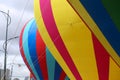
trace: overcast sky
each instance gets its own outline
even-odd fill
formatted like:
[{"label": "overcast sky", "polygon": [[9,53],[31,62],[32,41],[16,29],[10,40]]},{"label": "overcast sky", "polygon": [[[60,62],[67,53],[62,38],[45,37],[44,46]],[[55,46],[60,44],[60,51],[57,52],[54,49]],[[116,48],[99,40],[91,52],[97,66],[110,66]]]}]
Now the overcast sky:
[{"label": "overcast sky", "polygon": [[[34,14],[33,13],[33,0],[0,0],[0,10],[6,12],[6,14],[9,9],[9,13],[11,17],[11,23],[8,29],[8,38],[13,38],[11,37],[19,36],[21,31],[21,30],[26,22],[32,18],[33,18]],[[9,41],[8,46],[8,48],[7,65],[8,63],[7,67],[10,68],[11,68],[11,63],[20,64],[24,64],[24,63],[21,57],[19,49],[19,39],[14,39],[16,40]],[[2,13],[0,13],[0,50],[3,50],[2,46],[5,40],[5,36],[6,24],[6,18],[4,14]],[[25,76],[29,75],[29,72],[27,68],[25,67],[27,66],[22,65],[20,68],[18,65],[14,65],[13,68],[14,68],[13,71],[13,76],[16,76],[15,74],[17,74],[17,76],[22,76],[20,77]],[[3,63],[4,59],[4,53],[0,51],[0,68],[3,68],[4,64],[3,66],[4,61]],[[22,78],[20,79],[22,80]]]}]

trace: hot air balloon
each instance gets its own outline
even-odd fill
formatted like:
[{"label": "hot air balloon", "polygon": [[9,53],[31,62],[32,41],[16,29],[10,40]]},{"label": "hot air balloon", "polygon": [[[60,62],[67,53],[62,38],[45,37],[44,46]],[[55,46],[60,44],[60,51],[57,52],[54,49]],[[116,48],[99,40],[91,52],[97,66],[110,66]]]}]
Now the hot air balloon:
[{"label": "hot air balloon", "polygon": [[27,24],[26,22],[26,24],[22,30],[21,34],[20,35],[20,48],[21,54],[24,60],[24,61],[35,78],[37,80],[69,80],[68,78],[62,69],[56,61],[51,54],[51,53],[46,46],[43,41],[37,29],[35,19],[30,20]]},{"label": "hot air balloon", "polygon": [[[40,33],[43,40],[54,57],[68,76],[71,80],[118,80],[120,79],[119,74],[120,74],[120,70],[119,65],[120,59],[115,52],[115,51],[105,40],[105,38],[103,41],[103,37],[101,37],[96,27],[86,15],[89,16],[89,15],[83,12],[85,12],[84,10],[86,9],[81,8],[83,5],[79,8],[80,5],[79,5],[82,0],[34,0],[34,11],[35,17],[37,24],[38,30]],[[96,34],[92,31],[88,24],[91,24],[91,26],[96,32]],[[115,59],[110,55],[113,54],[116,56],[117,60],[117,62],[116,63]],[[81,17],[79,14],[80,12],[82,15]],[[84,21],[85,18],[88,22]],[[120,44],[116,47],[119,48]],[[89,1],[92,5],[92,0],[91,2]],[[74,6],[71,4],[72,2],[74,5]],[[100,37],[102,38],[97,38]],[[100,41],[102,40],[103,42]],[[110,52],[109,50],[110,48]]]}]

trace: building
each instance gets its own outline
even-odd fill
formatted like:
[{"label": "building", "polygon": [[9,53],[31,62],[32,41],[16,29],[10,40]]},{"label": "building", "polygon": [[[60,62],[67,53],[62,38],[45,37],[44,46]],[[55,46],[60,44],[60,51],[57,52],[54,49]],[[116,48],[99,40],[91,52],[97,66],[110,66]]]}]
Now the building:
[{"label": "building", "polygon": [[[6,80],[10,80],[10,70],[8,68],[6,71]],[[0,69],[0,80],[3,80],[4,76],[4,70],[2,69]]]}]

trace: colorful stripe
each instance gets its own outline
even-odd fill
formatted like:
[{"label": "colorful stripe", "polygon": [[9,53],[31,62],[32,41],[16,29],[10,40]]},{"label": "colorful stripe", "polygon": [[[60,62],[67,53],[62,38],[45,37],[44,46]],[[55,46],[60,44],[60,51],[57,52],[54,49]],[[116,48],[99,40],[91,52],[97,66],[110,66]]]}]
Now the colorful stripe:
[{"label": "colorful stripe", "polygon": [[62,71],[60,76],[59,80],[65,80],[66,79],[66,75],[64,71]]},{"label": "colorful stripe", "polygon": [[97,69],[98,67],[99,80],[109,80],[109,57],[110,57],[108,53],[100,43],[94,35],[93,33],[92,36],[94,47],[96,57]]},{"label": "colorful stripe", "polygon": [[49,80],[54,80],[54,76],[55,72],[54,74],[55,70],[55,61],[50,52],[48,49],[49,48],[46,48],[46,52],[47,62],[48,72]]},{"label": "colorful stripe", "polygon": [[[39,66],[38,67],[39,63],[36,50],[36,34],[37,30],[36,26],[35,28],[36,24],[34,19],[29,27],[31,28],[29,28],[28,37],[28,41],[29,51],[30,59],[31,59],[33,64],[35,68],[37,73],[38,73],[40,79],[43,80],[42,72]],[[33,46],[34,46],[34,47],[33,48]]]},{"label": "colorful stripe", "polygon": [[28,32],[30,28],[29,25],[30,27],[33,21],[32,19],[26,26],[27,26],[29,27],[25,27],[25,29],[23,35],[23,39],[22,39],[24,44],[23,47],[25,56],[30,66],[36,77],[36,79],[40,80],[39,75],[38,75],[36,70],[35,69],[34,64],[33,64],[30,56],[29,53],[28,40]]},{"label": "colorful stripe", "polygon": [[[69,54],[69,53],[66,48],[62,40],[58,31],[53,17],[52,12],[50,1],[51,0],[45,0],[47,1],[43,0],[40,0],[40,5],[42,16],[43,19],[46,26],[46,30],[47,28],[49,35],[50,33],[50,36],[58,50],[63,58],[66,62],[66,63],[73,73],[77,80],[81,80],[81,79],[80,75],[75,66]],[[44,6],[47,5],[47,7],[45,11]],[[52,24],[52,30],[50,27]]]},{"label": "colorful stripe", "polygon": [[112,58],[110,58],[110,62],[109,73],[109,80],[120,80],[120,68],[115,62]]},{"label": "colorful stripe", "polygon": [[[42,74],[44,78],[44,80],[48,80],[49,79],[48,76],[47,66],[46,61],[47,63],[46,58],[46,47],[41,37],[40,36],[39,32],[38,31],[37,29],[36,38],[36,44],[37,50],[36,48],[38,60],[40,68],[41,68]],[[48,58],[49,58],[49,57],[48,56]]]},{"label": "colorful stripe", "polygon": [[55,64],[55,75],[54,80],[59,80],[60,78],[60,77],[62,70],[57,62]]}]

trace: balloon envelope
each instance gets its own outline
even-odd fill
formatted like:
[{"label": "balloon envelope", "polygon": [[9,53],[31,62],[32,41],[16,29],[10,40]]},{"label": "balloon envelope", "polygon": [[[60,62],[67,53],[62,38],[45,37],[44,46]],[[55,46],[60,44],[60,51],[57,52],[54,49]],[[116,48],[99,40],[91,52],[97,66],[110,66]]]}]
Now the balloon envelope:
[{"label": "balloon envelope", "polygon": [[36,79],[37,80],[66,80],[64,79],[68,80],[68,78],[62,69],[53,57],[48,49],[44,43],[37,29],[35,19],[30,20],[27,24],[26,24],[21,33],[20,38],[20,48],[22,56],[24,60],[31,72],[34,76]]},{"label": "balloon envelope", "polygon": [[[94,33],[90,30],[88,26],[84,21],[73,8],[68,2],[67,0],[34,0],[34,4],[35,18],[37,22],[38,29],[41,34],[42,37],[45,42],[45,43],[55,58],[64,70],[71,80],[100,80],[98,79],[103,80],[114,79],[119,78],[118,73],[120,73],[119,65],[117,65],[113,59],[109,54],[110,51],[104,47],[102,42],[102,45],[99,39],[98,41],[98,39]],[[88,22],[90,24],[92,24],[89,19],[90,18],[87,19],[86,14],[83,12],[84,10],[80,8],[80,9],[78,7],[78,9],[83,16]],[[79,0],[70,0],[71,2],[75,4],[75,6],[78,6]],[[95,25],[94,25],[90,27],[93,27],[95,31],[96,29]],[[105,45],[106,43],[108,43],[103,41]],[[110,48],[113,52],[114,53],[113,49]],[[115,72],[114,74],[111,72],[113,71]],[[114,75],[110,76],[112,74]]]}]

